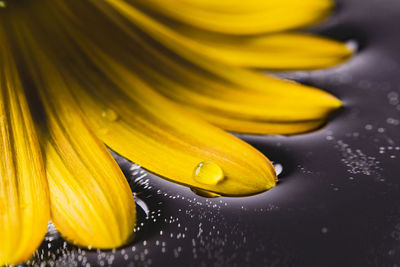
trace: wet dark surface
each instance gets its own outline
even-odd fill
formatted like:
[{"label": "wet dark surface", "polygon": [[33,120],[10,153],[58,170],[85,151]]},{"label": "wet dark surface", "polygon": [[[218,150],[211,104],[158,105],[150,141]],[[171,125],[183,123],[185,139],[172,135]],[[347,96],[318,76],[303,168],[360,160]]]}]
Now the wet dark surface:
[{"label": "wet dark surface", "polygon": [[284,169],[278,186],[268,192],[255,196],[243,198],[220,198],[208,199],[197,196],[187,188],[160,179],[119,158],[120,163],[137,194],[138,203],[149,211],[148,217],[138,205],[138,228],[136,239],[126,247],[112,251],[83,250],[66,244],[56,233],[49,234],[34,260],[32,265],[111,266],[392,266],[400,266],[400,93],[400,0],[341,0],[334,16],[313,31],[342,40],[352,40],[359,44],[359,51],[351,60],[341,66],[321,71],[288,73],[284,75],[324,89],[338,96],[345,103],[345,108],[324,128],[316,132],[295,136],[240,136],[260,150],[272,160],[281,163]]}]

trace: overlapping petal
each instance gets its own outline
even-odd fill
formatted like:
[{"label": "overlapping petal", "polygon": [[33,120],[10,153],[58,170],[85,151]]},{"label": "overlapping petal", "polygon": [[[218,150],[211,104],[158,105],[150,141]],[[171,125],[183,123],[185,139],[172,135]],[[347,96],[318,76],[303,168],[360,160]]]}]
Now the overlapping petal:
[{"label": "overlapping petal", "polygon": [[136,219],[135,204],[131,190],[121,170],[104,145],[92,132],[83,118],[79,107],[70,91],[72,86],[59,69],[42,50],[25,20],[16,19],[9,22],[14,24],[16,40],[15,45],[24,56],[24,60],[27,64],[26,68],[35,85],[45,113],[45,122],[38,125],[42,128],[41,140],[46,158],[46,171],[49,184],[51,205],[51,218],[56,227],[64,237],[73,243],[82,246],[100,248],[113,248],[124,244],[132,238]]},{"label": "overlapping petal", "polygon": [[0,28],[0,149],[0,265],[21,263],[32,255],[41,242],[45,235],[50,214],[49,205],[48,188],[39,144],[29,107],[13,57],[2,26]]}]

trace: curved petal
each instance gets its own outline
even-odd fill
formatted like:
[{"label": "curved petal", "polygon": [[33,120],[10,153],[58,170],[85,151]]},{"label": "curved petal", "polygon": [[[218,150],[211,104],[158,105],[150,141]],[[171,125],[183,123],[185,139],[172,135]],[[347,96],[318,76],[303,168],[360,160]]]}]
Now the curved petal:
[{"label": "curved petal", "polygon": [[141,9],[146,12],[167,18],[173,21],[186,24],[206,31],[237,35],[250,34],[256,34],[280,31],[306,26],[318,22],[327,16],[332,9],[334,3],[330,0],[308,0],[296,1],[292,0],[268,1],[253,0],[245,1],[213,1],[172,0],[168,1],[160,0],[128,0],[127,2],[132,5]]},{"label": "curved petal", "polygon": [[42,51],[30,29],[22,20],[16,19],[14,23],[18,40],[16,46],[20,45],[25,57],[25,61],[37,88],[46,114],[46,123],[41,125],[43,132],[41,138],[45,150],[47,178],[49,182],[52,221],[65,238],[75,244],[88,247],[103,248],[112,248],[123,245],[132,238],[136,219],[135,204],[131,190],[121,170],[106,148],[88,128],[82,117],[79,107],[70,93],[70,85],[61,72],[59,67],[54,65]]},{"label": "curved petal", "polygon": [[0,28],[0,83],[0,235],[1,239],[0,246],[0,266],[7,264],[15,265],[28,260],[41,243],[45,235],[50,215],[47,181],[45,175],[40,148],[23,87],[10,51],[4,31]]},{"label": "curved petal", "polygon": [[247,36],[240,36],[212,35],[196,31],[190,28],[180,27],[180,32],[196,41],[202,46],[202,50],[210,57],[220,62],[234,66],[263,69],[280,70],[299,70],[325,68],[336,65],[345,61],[352,56],[352,52],[344,43],[327,38],[304,33],[279,33],[267,35]]}]

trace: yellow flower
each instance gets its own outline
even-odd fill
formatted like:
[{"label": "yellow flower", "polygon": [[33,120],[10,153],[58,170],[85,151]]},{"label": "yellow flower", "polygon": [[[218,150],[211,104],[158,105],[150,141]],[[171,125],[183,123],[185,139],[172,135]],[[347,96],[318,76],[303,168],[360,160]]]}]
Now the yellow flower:
[{"label": "yellow flower", "polygon": [[0,235],[0,265],[21,263],[30,257],[42,240],[49,218],[66,239],[79,246],[102,248],[117,247],[131,240],[136,218],[134,201],[129,185],[104,144],[152,172],[205,194],[233,196],[250,195],[265,191],[274,186],[276,181],[275,169],[267,158],[249,145],[219,128],[235,132],[263,134],[293,134],[312,130],[322,126],[329,114],[342,105],[334,96],[315,88],[267,76],[261,70],[311,69],[331,66],[347,59],[352,54],[344,44],[321,37],[286,31],[312,24],[324,18],[332,8],[331,0],[220,0],[21,0],[0,2]]}]

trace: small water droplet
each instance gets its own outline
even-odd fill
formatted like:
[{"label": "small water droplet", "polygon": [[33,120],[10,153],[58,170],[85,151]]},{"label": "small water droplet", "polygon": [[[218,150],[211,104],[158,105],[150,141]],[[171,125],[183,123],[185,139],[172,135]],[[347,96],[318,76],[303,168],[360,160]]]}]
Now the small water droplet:
[{"label": "small water droplet", "polygon": [[110,131],[110,129],[108,128],[101,128],[99,129],[98,130],[98,134],[101,135],[105,135],[109,133]]},{"label": "small water droplet", "polygon": [[365,129],[368,130],[372,130],[373,128],[374,127],[370,124],[366,124],[368,125],[365,125]]},{"label": "small water droplet", "polygon": [[345,43],[347,48],[352,52],[354,53],[358,51],[359,47],[359,43],[356,40],[352,39],[350,40],[349,40]]},{"label": "small water droplet", "polygon": [[273,163],[273,164],[275,168],[276,174],[277,176],[281,174],[283,170],[283,168],[282,164],[278,163]]},{"label": "small water droplet", "polygon": [[117,120],[119,116],[118,115],[114,110],[110,109],[107,109],[103,111],[101,115],[104,118],[108,119],[110,121],[115,121]]},{"label": "small water droplet", "polygon": [[150,210],[147,204],[141,199],[137,196],[135,196],[135,201],[137,205],[138,206],[143,210],[147,218],[148,216],[149,218]]},{"label": "small water droplet", "polygon": [[209,161],[206,161],[199,163],[196,167],[193,173],[193,179],[198,182],[203,184],[210,185],[215,185],[222,181],[224,177],[224,175],[223,171],[219,165],[213,162]]},{"label": "small water droplet", "polygon": [[221,195],[205,190],[200,189],[196,188],[190,188],[192,192],[199,196],[207,198],[216,198],[221,196]]}]

